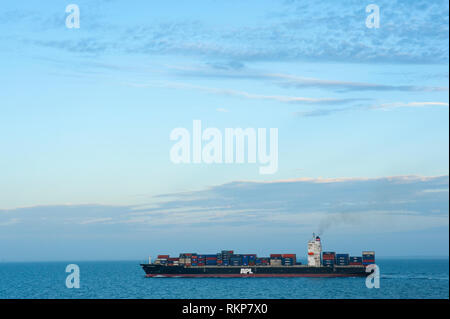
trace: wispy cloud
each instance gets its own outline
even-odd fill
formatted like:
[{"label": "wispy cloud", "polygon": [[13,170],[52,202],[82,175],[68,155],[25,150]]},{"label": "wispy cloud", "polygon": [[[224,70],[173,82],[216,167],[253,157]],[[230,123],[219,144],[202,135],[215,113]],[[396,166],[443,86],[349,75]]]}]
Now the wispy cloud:
[{"label": "wispy cloud", "polygon": [[449,108],[449,102],[393,102],[391,103],[384,103],[369,105],[371,104],[361,104],[338,108],[320,108],[312,110],[294,112],[294,116],[305,117],[317,117],[326,116],[338,113],[342,113],[351,111],[374,110],[386,110],[400,108],[429,108],[433,107],[442,108]]},{"label": "wispy cloud", "polygon": [[369,99],[355,98],[325,98],[321,97],[319,98],[295,96],[275,95],[256,94],[243,91],[229,89],[208,87],[184,83],[170,82],[139,83],[133,83],[127,82],[126,85],[132,86],[138,88],[154,87],[163,88],[180,89],[197,90],[209,93],[255,100],[262,100],[279,102],[283,103],[300,104],[342,104],[352,102],[367,100]]},{"label": "wispy cloud", "polygon": [[84,225],[89,224],[102,223],[110,221],[114,220],[113,219],[112,217],[108,217],[104,218],[89,218],[85,220],[80,221],[79,224]]},{"label": "wispy cloud", "polygon": [[448,91],[448,87],[432,87],[422,86],[400,85],[390,85],[360,82],[343,81],[331,80],[327,80],[294,76],[283,74],[271,74],[270,77],[276,78],[284,80],[278,83],[285,87],[305,88],[310,87],[343,91],[395,91],[418,92],[443,92]]},{"label": "wispy cloud", "polygon": [[175,74],[179,76],[190,77],[230,79],[245,79],[269,81],[276,85],[287,88],[296,88],[300,89],[307,88],[316,88],[341,92],[362,91],[392,91],[415,92],[444,92],[448,91],[448,87],[425,86],[405,85],[392,85],[362,82],[345,81],[330,79],[322,79],[279,73],[270,73],[259,70],[251,69],[246,68],[242,63],[238,68],[223,66],[220,63],[218,68],[215,64],[207,64],[207,66],[196,66],[186,67],[172,66],[171,69],[175,71]]},{"label": "wispy cloud", "polygon": [[412,108],[433,107],[443,107],[448,108],[450,103],[446,102],[395,102],[393,103],[386,103],[373,106],[372,108],[377,109],[382,109],[401,108]]},{"label": "wispy cloud", "polygon": [[326,109],[322,108],[313,110],[305,111],[300,111],[294,112],[295,117],[296,116],[303,117],[318,117],[327,116],[332,114],[346,112],[358,109],[364,109],[364,107],[360,107],[352,106],[351,107],[335,108],[330,108]]}]

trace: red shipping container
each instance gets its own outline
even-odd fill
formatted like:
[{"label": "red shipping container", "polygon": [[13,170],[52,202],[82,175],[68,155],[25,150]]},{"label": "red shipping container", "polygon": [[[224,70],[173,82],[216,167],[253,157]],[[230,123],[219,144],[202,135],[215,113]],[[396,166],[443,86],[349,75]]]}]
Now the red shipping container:
[{"label": "red shipping container", "polygon": [[270,256],[271,258],[276,257],[282,257],[282,255],[280,254],[270,254]]},{"label": "red shipping container", "polygon": [[285,258],[296,258],[296,254],[282,254],[282,257]]},{"label": "red shipping container", "polygon": [[169,255],[158,255],[157,257],[158,259],[162,259],[169,258]]}]

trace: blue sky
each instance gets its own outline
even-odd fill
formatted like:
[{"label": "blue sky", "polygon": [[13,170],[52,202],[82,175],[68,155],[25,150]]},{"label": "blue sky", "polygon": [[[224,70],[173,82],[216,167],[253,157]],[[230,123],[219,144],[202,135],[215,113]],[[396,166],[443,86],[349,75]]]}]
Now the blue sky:
[{"label": "blue sky", "polygon": [[[65,3],[56,0],[38,4],[21,1],[5,1],[0,8],[0,168],[0,257],[7,260],[110,259],[138,258],[161,251],[243,249],[266,253],[287,248],[301,254],[311,232],[331,223],[323,235],[338,250],[377,249],[378,255],[448,255],[448,3],[444,1],[377,1],[381,11],[380,29],[367,29],[365,6],[372,2],[356,1],[326,2],[294,1],[263,1],[125,2],[105,1],[74,1],[80,8],[80,29],[66,29]],[[256,164],[222,165],[174,165],[169,158],[171,129],[182,126],[191,130],[193,120],[200,119],[204,127],[231,128],[279,128],[279,169],[274,175],[260,175]]]}]

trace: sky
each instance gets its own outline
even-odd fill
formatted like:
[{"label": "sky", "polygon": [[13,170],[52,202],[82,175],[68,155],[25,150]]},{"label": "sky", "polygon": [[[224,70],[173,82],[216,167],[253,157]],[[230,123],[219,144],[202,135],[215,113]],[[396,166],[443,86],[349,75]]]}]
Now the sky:
[{"label": "sky", "polygon": [[[448,148],[449,24],[448,1],[267,1],[151,1],[36,1],[2,1],[0,14],[0,261],[139,259],[165,251],[174,255],[183,251],[214,252],[224,249],[265,254],[282,251],[306,255],[306,243],[312,232],[321,233],[326,249],[359,254],[363,250],[376,250],[378,256],[448,256],[449,246]],[[169,135],[176,127],[193,131],[193,120],[200,120],[203,128],[255,128],[278,128],[278,170],[272,175],[259,174],[260,163],[224,164],[173,164],[169,153],[174,144]],[[65,7],[72,2],[80,8],[80,28],[67,28]],[[372,2],[380,7],[380,28],[366,27],[366,6]]]}]

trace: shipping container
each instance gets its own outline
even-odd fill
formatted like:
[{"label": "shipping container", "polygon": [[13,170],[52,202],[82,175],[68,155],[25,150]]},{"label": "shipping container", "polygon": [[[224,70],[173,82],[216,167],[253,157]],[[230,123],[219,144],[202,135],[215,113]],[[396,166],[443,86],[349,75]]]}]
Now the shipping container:
[{"label": "shipping container", "polygon": [[335,256],[335,252],[323,252],[322,255],[322,259],[323,261],[328,260],[333,260],[334,262]]},{"label": "shipping container", "polygon": [[290,266],[291,265],[295,264],[295,261],[291,258],[283,258],[282,261],[282,265]]},{"label": "shipping container", "polygon": [[275,259],[271,258],[270,261],[270,265],[277,266],[281,266],[282,262],[282,260],[280,259]]}]

